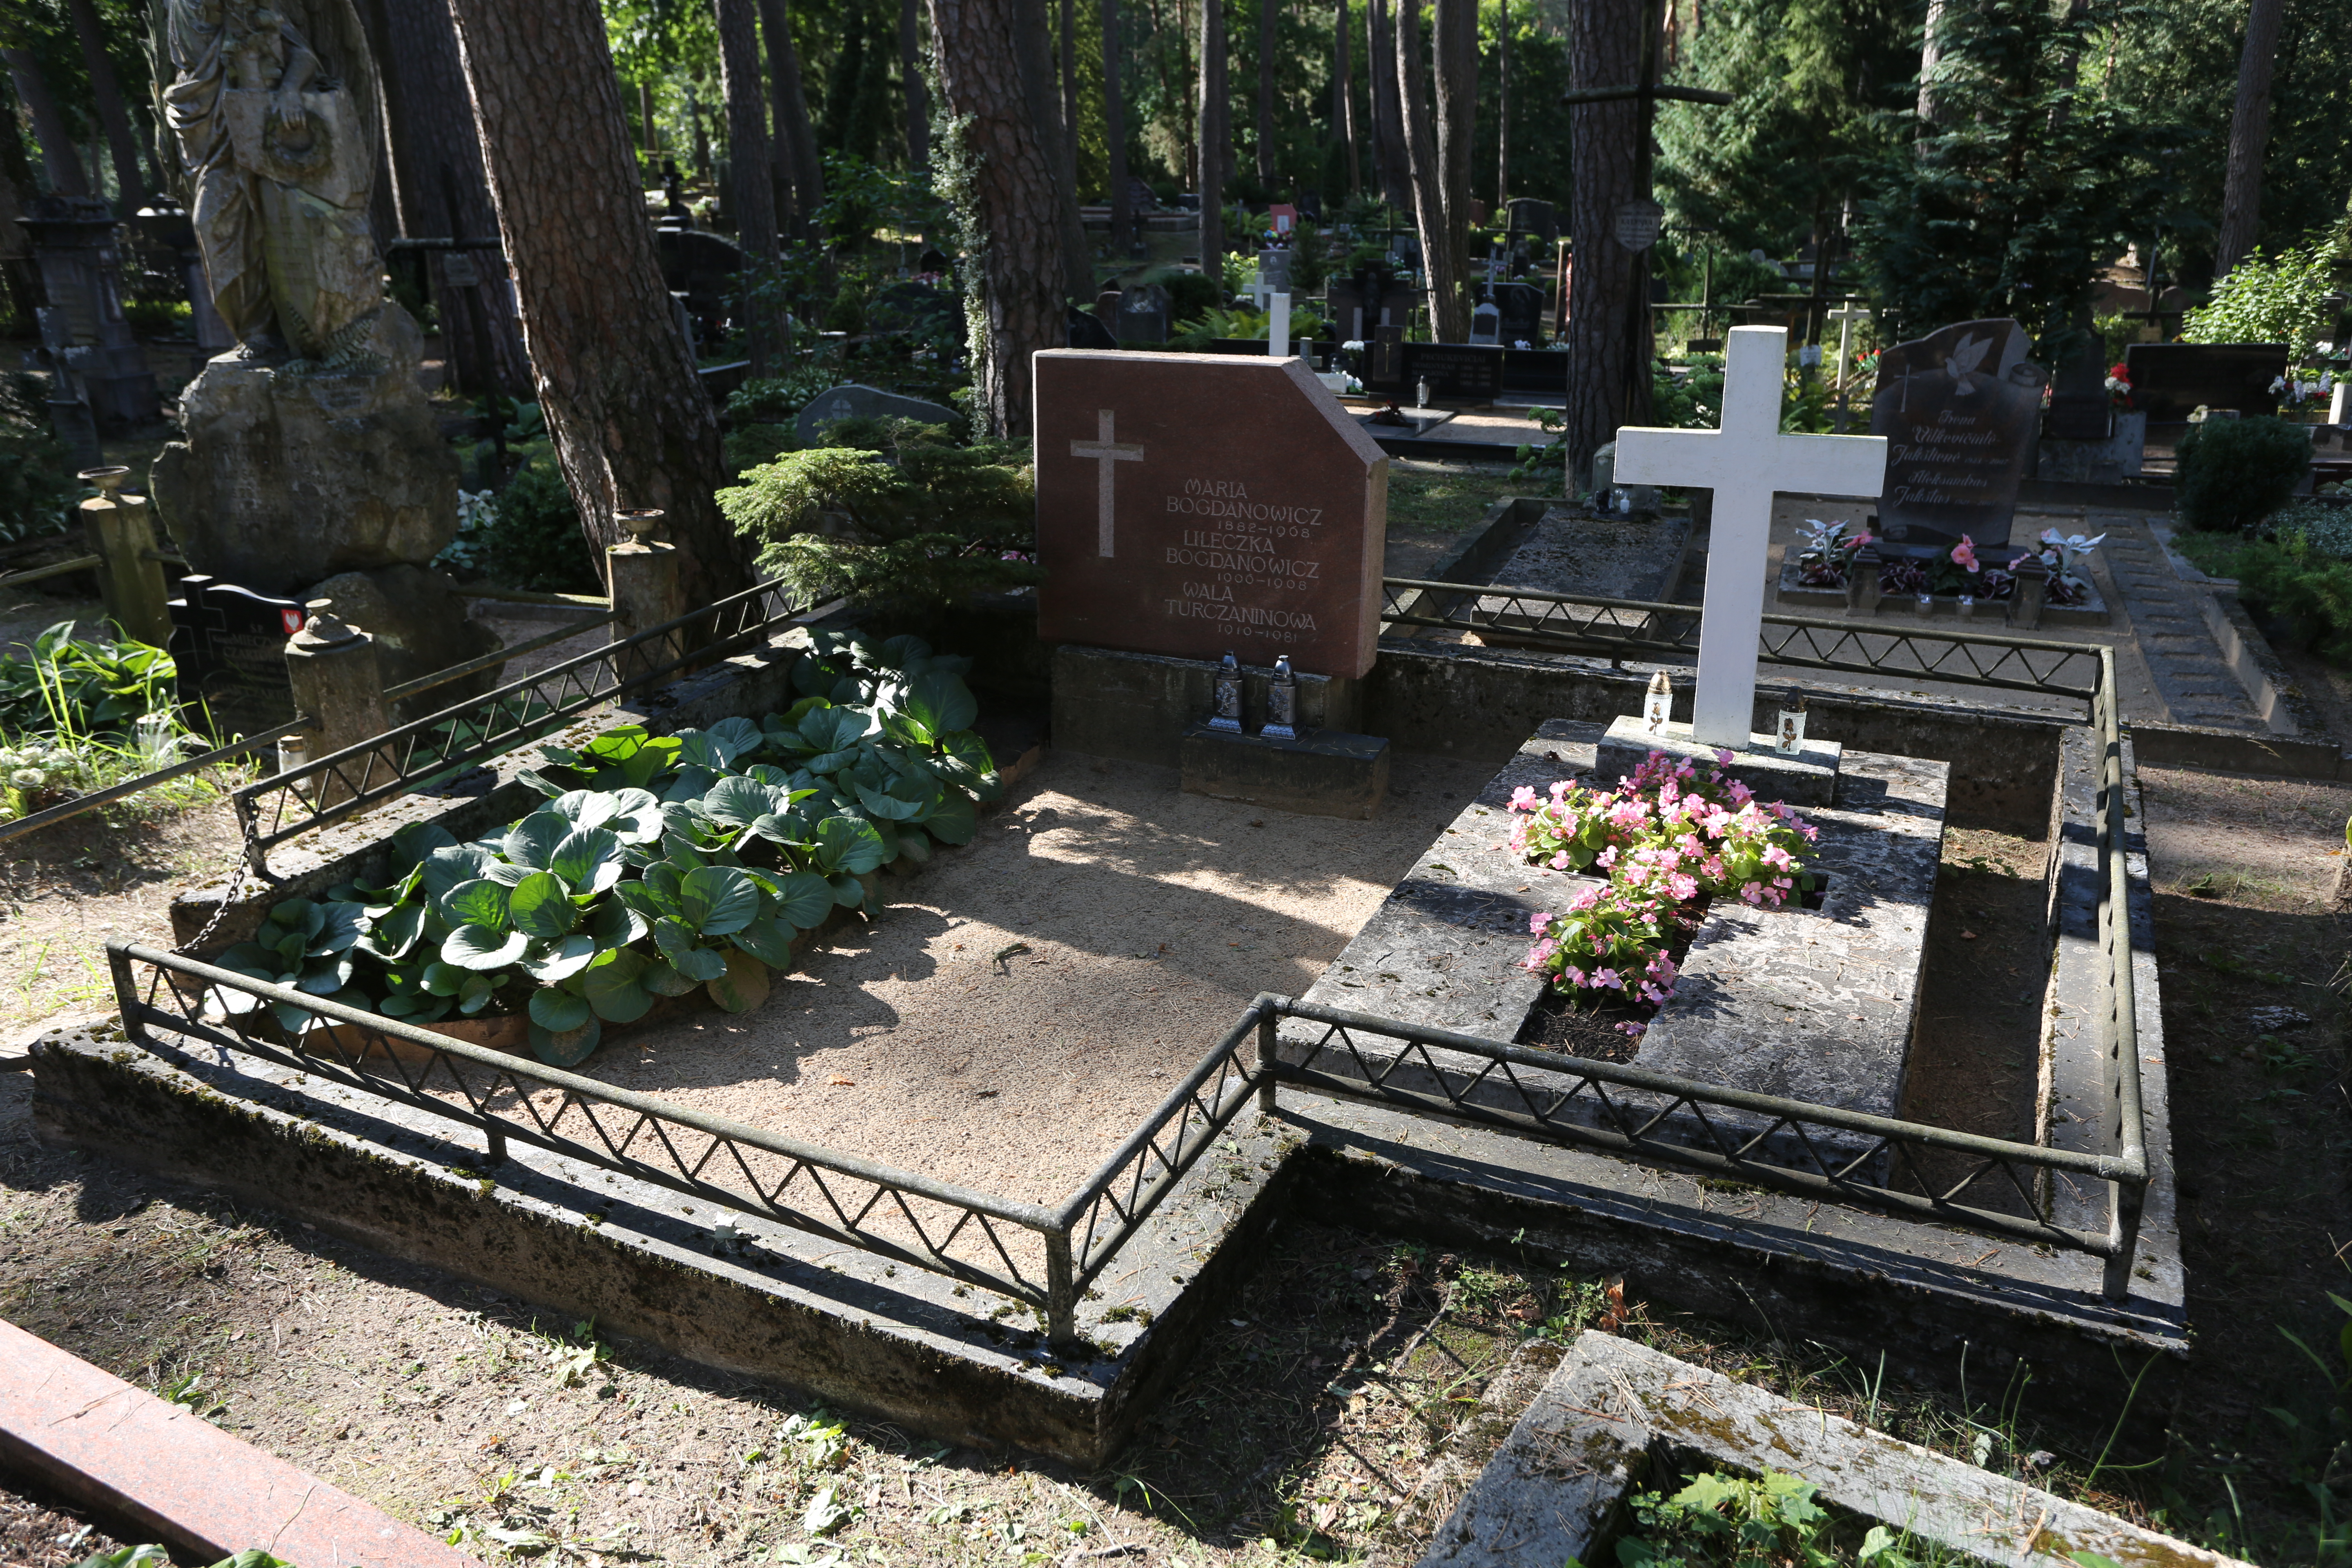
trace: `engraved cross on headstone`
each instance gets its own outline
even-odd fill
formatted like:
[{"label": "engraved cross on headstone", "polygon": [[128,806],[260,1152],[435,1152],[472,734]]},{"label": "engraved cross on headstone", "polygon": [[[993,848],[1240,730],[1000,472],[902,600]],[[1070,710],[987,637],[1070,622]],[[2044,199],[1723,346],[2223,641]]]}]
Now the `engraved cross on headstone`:
[{"label": "engraved cross on headstone", "polygon": [[1714,489],[1692,731],[1701,743],[1745,749],[1749,743],[1774,492],[1877,498],[1884,485],[1888,444],[1885,437],[1780,434],[1787,332],[1782,327],[1734,327],[1728,338],[1719,431],[1626,427],[1617,433],[1615,482]]},{"label": "engraved cross on headstone", "polygon": [[1114,440],[1115,413],[1104,408],[1097,411],[1098,438],[1092,442],[1072,440],[1070,452],[1074,458],[1096,459],[1098,467],[1098,554],[1105,559],[1114,557],[1114,464],[1120,461],[1141,461],[1145,454],[1141,444],[1121,444]]}]

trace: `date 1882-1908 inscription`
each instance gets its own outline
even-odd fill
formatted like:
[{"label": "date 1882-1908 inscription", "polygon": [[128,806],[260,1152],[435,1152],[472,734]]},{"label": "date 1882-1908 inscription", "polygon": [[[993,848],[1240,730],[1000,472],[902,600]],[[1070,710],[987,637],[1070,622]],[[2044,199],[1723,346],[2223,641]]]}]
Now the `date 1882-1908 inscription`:
[{"label": "date 1882-1908 inscription", "polygon": [[1264,593],[1307,592],[1319,580],[1323,563],[1316,558],[1317,527],[1325,509],[1251,499],[1243,481],[1186,479],[1181,492],[1166,495],[1166,514],[1226,525],[1223,528],[1185,526],[1162,548],[1164,563],[1183,573],[1176,592],[1162,598],[1163,613],[1171,619],[1209,622],[1235,637],[1278,640],[1318,630],[1314,616],[1305,609],[1256,602]]}]

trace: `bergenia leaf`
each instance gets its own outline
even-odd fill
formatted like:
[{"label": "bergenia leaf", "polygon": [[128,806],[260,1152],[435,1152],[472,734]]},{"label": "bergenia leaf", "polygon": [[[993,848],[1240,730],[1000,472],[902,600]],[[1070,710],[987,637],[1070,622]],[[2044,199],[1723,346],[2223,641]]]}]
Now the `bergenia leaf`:
[{"label": "bergenia leaf", "polygon": [[534,870],[546,868],[554,848],[574,827],[571,819],[556,810],[541,808],[520,820],[508,832],[501,848],[508,861]]},{"label": "bergenia leaf", "polygon": [[691,870],[682,879],[678,901],[682,919],[701,936],[713,937],[738,931],[758,916],[760,906],[760,889],[745,871],[732,867],[714,866]]},{"label": "bergenia leaf", "polygon": [[579,910],[571,897],[572,889],[562,877],[550,871],[533,872],[510,891],[508,916],[515,930],[540,941],[550,941],[570,932],[578,921]]},{"label": "bergenia leaf", "polygon": [[438,903],[444,916],[457,927],[474,926],[500,931],[509,926],[509,888],[486,877],[459,884],[442,896]]},{"label": "bergenia leaf", "polygon": [[500,970],[520,959],[529,946],[530,939],[520,931],[501,931],[477,925],[458,925],[444,942],[439,955],[444,962],[464,968],[479,971]]}]

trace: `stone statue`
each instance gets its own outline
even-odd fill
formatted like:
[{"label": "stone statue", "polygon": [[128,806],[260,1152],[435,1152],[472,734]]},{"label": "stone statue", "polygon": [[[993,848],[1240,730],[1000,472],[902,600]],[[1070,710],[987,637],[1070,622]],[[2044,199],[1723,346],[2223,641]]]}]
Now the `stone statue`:
[{"label": "stone statue", "polygon": [[295,360],[289,369],[379,370],[384,364],[367,344],[386,303],[369,216],[378,142],[373,68],[359,18],[346,0],[159,0],[173,78],[161,92],[163,115],[175,139],[189,190],[188,205],[216,307],[249,360]]}]

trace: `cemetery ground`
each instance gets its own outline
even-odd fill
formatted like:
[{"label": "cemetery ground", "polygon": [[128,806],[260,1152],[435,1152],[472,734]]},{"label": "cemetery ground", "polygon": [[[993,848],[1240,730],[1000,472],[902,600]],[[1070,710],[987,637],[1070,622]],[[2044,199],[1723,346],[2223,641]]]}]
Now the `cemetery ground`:
[{"label": "cemetery ground", "polygon": [[[2264,1563],[2329,1561],[2326,1492],[2348,1410],[2335,1352],[2352,1224],[2352,1150],[2336,989],[2345,941],[2333,885],[2351,788],[2142,769],[2176,1101],[2186,1269],[2198,1345],[2171,1399],[2168,1447],[2156,1455],[2116,1443],[2124,1411],[2084,1410],[2078,1426],[2020,1418],[2016,1389],[1971,1387],[1965,1399],[1895,1387],[1862,1358],[1838,1357],[1764,1319],[1720,1323],[1663,1310],[1529,1258],[1452,1251],[1291,1220],[1178,1385],[1103,1472],[1088,1475],[1010,1452],[944,1447],[561,1320],[529,1304],[188,1187],[33,1142],[29,1074],[0,1074],[0,1315],[427,1529],[467,1531],[478,1554],[563,1562],[1073,1562],[1124,1545],[1150,1563],[1412,1562],[1540,1378],[1511,1364],[1596,1324],[1790,1397]],[[863,945],[839,938],[799,976],[849,1028],[989,974],[970,1025],[1000,1030],[1034,1006],[1038,987],[1177,985],[1204,1031],[1259,986],[1297,987],[1404,861],[1491,765],[1403,758],[1391,823],[1334,825],[1179,796],[1151,770],[1066,755],[1029,776],[976,845],[926,869]],[[1993,998],[1989,1034],[2029,1025],[2039,978],[2017,975],[2012,934],[2038,930],[2042,844],[1959,826],[1948,835],[1926,1008],[1937,1016]],[[824,1106],[824,1141],[952,1158],[919,1086],[866,1077],[887,1053],[846,1040],[799,1062],[800,1096]],[[1137,930],[1136,957],[1119,958],[1057,878],[1132,879],[1139,867],[1215,914],[1174,941]],[[1017,1143],[1023,1099],[1068,1101],[1067,1062],[1035,1046],[969,1068],[964,1126]],[[2031,1100],[2030,1052],[1979,1078],[1924,1060],[1913,1091],[1979,1131]],[[1012,865],[1055,863],[977,939],[938,920],[963,876],[981,887]],[[1283,879],[1307,859],[1352,868],[1310,894],[1305,909]],[[160,935],[162,878],[152,914],[122,891],[117,923]],[[1741,1189],[1701,1184],[1702,1199],[1738,1211]],[[1172,1064],[1199,1047],[1181,1030],[1168,1037]],[[1144,846],[1108,853],[1150,817]],[[2287,1332],[2324,1356],[2324,1381]]]}]

